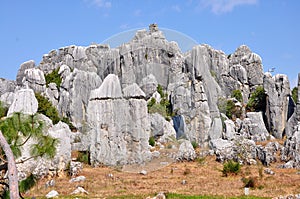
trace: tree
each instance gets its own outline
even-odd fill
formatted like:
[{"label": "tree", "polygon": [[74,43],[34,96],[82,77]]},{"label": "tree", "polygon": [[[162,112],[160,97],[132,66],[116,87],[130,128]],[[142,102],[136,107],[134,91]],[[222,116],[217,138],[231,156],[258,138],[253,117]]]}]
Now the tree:
[{"label": "tree", "polygon": [[266,96],[264,88],[262,86],[258,86],[254,92],[251,95],[248,102],[247,107],[246,107],[248,111],[256,112],[261,111],[263,111],[264,113],[266,106]]},{"label": "tree", "polygon": [[3,150],[1,154],[0,170],[8,170],[9,174],[8,176],[9,178],[10,198],[18,198],[20,197],[15,195],[16,190],[19,196],[17,186],[18,188],[18,177],[15,173],[16,169],[14,165],[18,163],[16,163],[14,158],[19,158],[22,154],[22,147],[31,139],[35,140],[35,144],[31,145],[31,149],[30,152],[31,156],[27,159],[20,162],[21,163],[30,159],[44,156],[46,157],[53,158],[56,152],[56,148],[57,140],[43,133],[44,127],[43,122],[38,119],[38,115],[26,115],[19,113],[15,113],[11,116],[0,120],[0,144]]},{"label": "tree", "polygon": [[298,95],[298,87],[294,87],[292,91],[292,97],[295,103],[297,103]]}]

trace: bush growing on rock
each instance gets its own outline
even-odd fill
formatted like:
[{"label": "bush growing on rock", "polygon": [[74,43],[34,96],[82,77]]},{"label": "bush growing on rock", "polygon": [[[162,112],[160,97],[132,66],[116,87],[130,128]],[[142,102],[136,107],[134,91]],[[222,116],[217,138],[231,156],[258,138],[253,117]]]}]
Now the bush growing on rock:
[{"label": "bush growing on rock", "polygon": [[264,88],[262,86],[258,86],[254,92],[251,95],[248,102],[247,106],[247,110],[253,112],[264,111],[266,106],[266,96]]},{"label": "bush growing on rock", "polygon": [[298,97],[298,87],[294,87],[292,91],[292,99],[293,99],[295,103],[297,103]]},{"label": "bush growing on rock", "polygon": [[8,109],[8,108],[3,105],[1,101],[0,102],[0,118],[5,117],[7,115]]},{"label": "bush growing on rock", "polygon": [[39,93],[36,93],[35,96],[38,102],[38,110],[37,112],[45,115],[51,119],[53,123],[53,124],[57,124],[60,120],[60,118],[57,110],[48,99]]},{"label": "bush growing on rock", "polygon": [[57,86],[58,87],[59,87],[62,81],[62,79],[58,73],[59,72],[59,68],[58,68],[54,70],[50,73],[46,75],[45,76],[46,84],[48,87],[48,84],[52,82],[56,84]]},{"label": "bush growing on rock", "polygon": [[244,101],[243,100],[242,92],[239,90],[233,90],[232,93],[231,97],[232,97],[239,101],[240,102]]}]

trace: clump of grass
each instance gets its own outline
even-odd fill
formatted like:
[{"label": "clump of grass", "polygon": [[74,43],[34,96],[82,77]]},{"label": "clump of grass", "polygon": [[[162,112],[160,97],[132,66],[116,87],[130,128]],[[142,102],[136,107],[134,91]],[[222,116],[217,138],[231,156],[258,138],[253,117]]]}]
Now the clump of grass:
[{"label": "clump of grass", "polygon": [[187,175],[191,173],[191,170],[189,168],[185,168],[184,172],[182,173],[185,175]]},{"label": "clump of grass", "polygon": [[89,153],[85,151],[78,151],[78,155],[76,160],[83,163],[87,164],[91,164],[90,163]]},{"label": "clump of grass", "polygon": [[194,160],[199,164],[201,165],[205,164],[206,160],[206,157],[198,157]]},{"label": "clump of grass", "polygon": [[250,177],[246,178],[242,178],[242,182],[244,183],[244,187],[251,188],[257,188],[259,187],[258,180],[256,177]]},{"label": "clump of grass", "polygon": [[223,164],[223,168],[222,172],[225,177],[227,177],[229,175],[237,175],[241,170],[241,165],[239,163],[232,160],[230,160],[228,161]]},{"label": "clump of grass", "polygon": [[192,141],[191,143],[194,149],[196,149],[198,147],[198,143],[196,141]]},{"label": "clump of grass", "polygon": [[155,146],[155,139],[152,135],[149,139],[149,145],[153,147]]}]

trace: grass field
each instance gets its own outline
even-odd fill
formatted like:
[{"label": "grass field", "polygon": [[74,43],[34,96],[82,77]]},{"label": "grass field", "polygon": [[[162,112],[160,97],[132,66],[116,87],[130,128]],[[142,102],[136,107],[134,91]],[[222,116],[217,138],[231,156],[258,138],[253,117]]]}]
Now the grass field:
[{"label": "grass field", "polygon": [[[77,183],[69,183],[70,176],[53,177],[56,182],[55,186],[46,188],[45,183],[50,179],[43,179],[38,182],[36,186],[26,193],[25,197],[32,198],[30,197],[43,198],[50,190],[57,190],[61,198],[110,198],[114,199],[119,198],[145,198],[149,196],[153,197],[160,192],[164,192],[168,198],[185,198],[189,199],[204,198],[269,198],[300,193],[300,178],[299,171],[295,169],[281,169],[277,168],[278,164],[273,164],[270,168],[275,172],[275,176],[263,173],[264,167],[260,165],[242,166],[240,174],[234,175],[229,175],[227,178],[222,175],[223,164],[215,161],[215,157],[211,156],[194,162],[175,162],[157,170],[153,170],[146,175],[140,175],[138,167],[135,173],[129,172],[123,172],[118,168],[111,168],[107,167],[93,168],[86,164],[80,175],[86,176],[86,181]],[[243,178],[252,178],[255,182],[254,188],[251,188],[249,196],[244,196],[244,187]],[[81,186],[90,193],[87,195],[70,196],[70,194],[77,186]]]}]

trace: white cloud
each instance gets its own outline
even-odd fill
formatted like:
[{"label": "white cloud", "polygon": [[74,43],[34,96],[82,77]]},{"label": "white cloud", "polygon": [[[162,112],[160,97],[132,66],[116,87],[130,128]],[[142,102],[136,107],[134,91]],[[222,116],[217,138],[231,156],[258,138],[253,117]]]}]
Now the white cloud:
[{"label": "white cloud", "polygon": [[171,9],[177,12],[181,12],[181,7],[178,5],[174,5],[170,8],[173,8]]},{"label": "white cloud", "polygon": [[233,11],[235,7],[243,5],[253,5],[257,4],[259,0],[201,0],[200,2],[200,6],[203,8],[210,8],[213,13],[216,14],[222,14],[227,13]]},{"label": "white cloud", "polygon": [[87,2],[91,5],[101,8],[110,8],[112,7],[112,3],[110,1],[104,0],[85,0],[85,2]]}]

